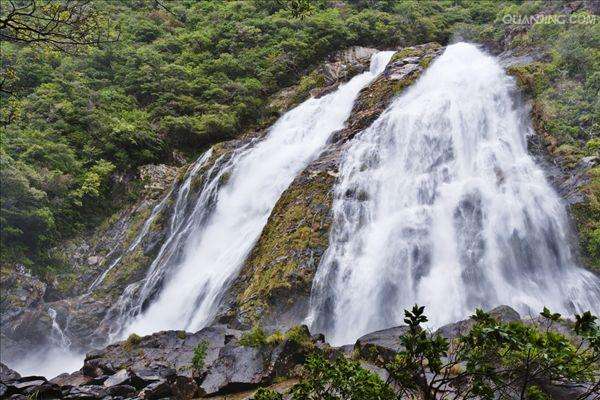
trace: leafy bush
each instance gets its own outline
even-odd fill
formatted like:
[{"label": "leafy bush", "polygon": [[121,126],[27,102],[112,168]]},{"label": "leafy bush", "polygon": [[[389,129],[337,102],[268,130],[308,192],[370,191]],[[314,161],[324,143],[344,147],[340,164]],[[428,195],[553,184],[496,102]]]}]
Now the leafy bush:
[{"label": "leafy bush", "polygon": [[251,330],[243,333],[239,341],[240,345],[248,347],[259,347],[263,346],[267,344],[267,336],[264,331],[259,325],[255,325]]},{"label": "leafy bush", "polygon": [[[553,324],[561,323],[561,315],[544,309],[541,316],[546,320],[539,325],[519,322],[502,323],[496,320],[489,314],[479,310],[471,317],[475,324],[469,332],[453,340],[452,344],[446,339],[438,335],[430,335],[420,327],[428,319],[423,315],[424,308],[416,306],[410,311],[405,311],[409,331],[399,339],[406,348],[397,355],[395,361],[386,366],[394,380],[400,384],[402,395],[408,396],[419,395],[425,398],[436,398],[437,393],[442,393],[449,387],[460,387],[459,399],[477,396],[484,399],[509,398],[515,391],[515,386],[523,393],[538,396],[542,395],[538,382],[552,382],[556,385],[571,385],[582,382],[595,382],[600,364],[600,328],[595,324],[596,317],[588,312],[578,315],[572,333],[580,335],[579,343],[551,328]],[[596,390],[591,386],[590,393]]]},{"label": "leafy bush", "polygon": [[273,390],[262,388],[261,388],[257,390],[253,397],[253,400],[283,400],[283,395]]},{"label": "leafy bush", "polygon": [[195,347],[193,356],[192,361],[192,365],[195,370],[199,371],[204,367],[204,363],[208,348],[209,343],[205,339],[204,341],[199,342],[197,346]]},{"label": "leafy bush", "polygon": [[124,344],[124,348],[128,351],[130,351],[136,346],[140,344],[142,339],[139,335],[133,333],[129,335]]}]

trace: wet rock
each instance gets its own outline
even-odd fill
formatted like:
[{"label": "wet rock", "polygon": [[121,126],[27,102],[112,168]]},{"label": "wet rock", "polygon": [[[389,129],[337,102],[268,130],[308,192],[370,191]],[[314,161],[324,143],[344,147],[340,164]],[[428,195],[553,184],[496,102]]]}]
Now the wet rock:
[{"label": "wet rock", "polygon": [[118,385],[112,386],[106,390],[109,395],[114,396],[118,396],[127,397],[136,392],[136,388],[130,385],[122,384]]},{"label": "wet rock", "polygon": [[[98,384],[93,382],[94,378],[85,375],[80,371],[71,374],[65,373],[61,374],[54,378],[49,381],[62,387],[66,387],[79,386],[84,385],[89,383],[92,384]],[[106,377],[103,378],[106,379]]]},{"label": "wet rock", "polygon": [[108,388],[108,387],[125,384],[130,382],[131,380],[131,375],[126,369],[122,369],[117,372],[104,381],[103,386]]},{"label": "wet rock", "polygon": [[155,400],[168,397],[172,395],[171,385],[164,380],[153,382],[151,383],[139,393],[139,397],[143,399],[150,400]]},{"label": "wet rock", "polygon": [[191,399],[196,397],[200,395],[204,395],[205,393],[200,392],[198,385],[194,379],[190,377],[182,376],[176,376],[172,382],[170,386],[172,393],[174,398],[181,399]]},{"label": "wet rock", "polygon": [[354,345],[354,350],[363,358],[374,362],[379,365],[393,361],[397,353],[403,349],[398,338],[408,332],[408,326],[399,326],[370,333],[359,338]]},{"label": "wet rock", "polygon": [[[472,319],[467,319],[446,325],[438,329],[435,333],[440,335],[449,339],[455,338],[466,333],[471,330],[475,323]],[[507,322],[520,321],[520,314],[510,307],[505,305],[503,305],[493,309],[488,313],[499,322]]]},{"label": "wet rock", "polygon": [[230,393],[245,390],[254,387],[259,384],[269,380],[268,371],[266,367],[267,360],[263,350],[259,348],[241,346],[227,345],[221,351],[217,360],[211,366],[201,385],[201,387],[207,395],[211,395],[221,393]]},{"label": "wet rock", "polygon": [[288,376],[290,372],[298,365],[303,364],[306,360],[312,347],[307,348],[307,347],[293,340],[286,339],[273,350],[271,354],[271,360],[269,365],[268,376],[271,378],[283,377]]},{"label": "wet rock", "polygon": [[59,386],[50,382],[45,382],[41,384],[36,386],[30,386],[24,389],[22,393],[26,395],[31,396],[37,399],[53,399],[62,397],[62,392],[59,387]]},{"label": "wet rock", "polygon": [[64,399],[83,400],[91,400],[100,399],[104,397],[107,393],[105,388],[101,386],[95,385],[91,385],[89,386],[73,387],[69,389],[67,393],[63,397]]},{"label": "wet rock", "polygon": [[0,381],[6,381],[16,379],[21,377],[21,375],[4,364],[0,362]]}]

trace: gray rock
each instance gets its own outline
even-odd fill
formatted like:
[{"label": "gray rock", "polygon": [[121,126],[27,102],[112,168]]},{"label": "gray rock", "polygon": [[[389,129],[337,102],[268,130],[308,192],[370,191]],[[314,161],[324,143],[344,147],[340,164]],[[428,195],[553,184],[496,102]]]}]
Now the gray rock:
[{"label": "gray rock", "polygon": [[80,370],[71,374],[65,373],[61,374],[50,380],[50,382],[54,383],[62,387],[66,387],[79,386],[87,384],[92,382],[95,378],[84,375]]},{"label": "gray rock", "polygon": [[201,385],[201,389],[208,395],[233,392],[245,390],[255,387],[260,383],[264,383],[269,381],[268,371],[266,367],[267,361],[263,350],[258,348],[241,346],[227,345],[221,351],[218,358],[209,370]]},{"label": "gray rock", "polygon": [[129,373],[126,369],[121,369],[113,375],[104,381],[103,386],[107,388],[113,386],[124,384],[131,381],[131,377]]},{"label": "gray rock", "polygon": [[407,326],[399,326],[370,333],[359,338],[356,342],[354,348],[362,358],[374,362],[379,365],[392,361],[395,357],[396,353],[403,349],[398,338],[409,330]]},{"label": "gray rock", "polygon": [[70,388],[68,392],[64,395],[63,399],[91,400],[100,399],[104,397],[107,393],[105,388],[101,386],[93,385],[89,386],[75,387]]},{"label": "gray rock", "polygon": [[136,388],[130,385],[124,385],[118,385],[110,387],[107,389],[107,393],[112,396],[118,396],[127,397],[136,392]]},{"label": "gray rock", "polygon": [[150,400],[155,400],[168,397],[172,394],[171,387],[165,380],[161,380],[149,384],[149,385],[140,392],[138,396],[143,399]]},{"label": "gray rock", "polygon": [[0,362],[0,381],[6,381],[16,379],[21,377],[21,375],[4,364]]},{"label": "gray rock", "polygon": [[[438,329],[435,333],[449,339],[455,338],[461,335],[468,333],[475,323],[472,319],[467,319],[446,325]],[[519,313],[510,307],[505,305],[502,305],[489,311],[490,315],[498,321],[507,323],[508,322],[519,321],[520,317]]]}]

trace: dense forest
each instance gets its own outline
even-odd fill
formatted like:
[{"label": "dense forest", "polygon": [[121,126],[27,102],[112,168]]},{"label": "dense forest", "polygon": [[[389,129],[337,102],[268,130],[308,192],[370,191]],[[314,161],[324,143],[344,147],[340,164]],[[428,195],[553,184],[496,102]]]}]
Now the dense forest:
[{"label": "dense forest", "polygon": [[[552,147],[565,168],[574,167],[582,158],[599,152],[600,24],[536,24],[522,35],[515,26],[502,23],[501,16],[509,14],[532,15],[545,7],[565,8],[564,2],[526,1],[483,1],[443,0],[438,2],[349,0],[345,1],[173,1],[138,0],[94,2],[90,5],[102,20],[103,37],[92,45],[60,45],[40,42],[2,41],[2,80],[1,95],[2,265],[21,264],[38,272],[63,269],[60,254],[53,246],[98,224],[111,213],[136,197],[138,166],[151,163],[183,164],[208,146],[270,123],[278,114],[267,99],[278,90],[299,82],[306,93],[315,84],[314,77],[302,75],[332,52],[355,44],[383,48],[435,41],[444,44],[457,37],[473,38],[494,48],[536,48],[541,57],[532,64],[513,72],[536,102],[536,121],[554,142]],[[598,266],[600,254],[599,198],[600,172],[594,167],[588,190],[589,200],[577,213],[582,248],[590,266]]]}]

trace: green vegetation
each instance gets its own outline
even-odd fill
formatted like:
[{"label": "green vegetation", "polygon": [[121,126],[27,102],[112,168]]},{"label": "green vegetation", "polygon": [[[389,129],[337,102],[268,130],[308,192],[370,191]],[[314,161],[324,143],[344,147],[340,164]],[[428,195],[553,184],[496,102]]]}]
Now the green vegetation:
[{"label": "green vegetation", "polygon": [[[345,2],[257,0],[239,1],[181,1],[162,3],[149,0],[122,2],[96,0],[93,17],[102,24],[98,26],[101,40],[89,40],[87,26],[69,30],[74,39],[69,48],[3,37],[0,67],[3,77],[0,94],[2,206],[1,253],[2,263],[23,264],[41,275],[44,270],[64,268],[48,249],[63,240],[95,226],[136,195],[121,178],[136,173],[138,167],[148,163],[174,163],[173,152],[191,157],[207,146],[273,120],[276,111],[270,108],[268,98],[279,90],[295,83],[330,53],[354,45],[385,47],[434,41],[446,43],[458,23],[482,24],[492,20],[499,6],[495,1],[469,2],[450,0],[435,2],[399,1],[349,1]],[[306,77],[300,84],[307,92],[320,77]],[[9,9],[2,8],[2,19]]]},{"label": "green vegetation", "polygon": [[242,336],[239,341],[240,345],[248,347],[261,347],[267,345],[267,336],[263,329],[259,325],[255,325],[250,331],[244,332]]},{"label": "green vegetation", "polygon": [[[472,317],[473,326],[469,331],[450,340],[439,335],[433,335],[421,326],[427,320],[423,308],[415,305],[412,310],[405,310],[405,321],[410,329],[398,339],[403,347],[393,362],[381,366],[390,374],[386,383],[376,375],[362,368],[359,362],[341,356],[330,361],[322,353],[315,353],[307,359],[300,382],[292,387],[287,394],[293,399],[397,399],[413,398],[426,399],[503,399],[514,398],[534,400],[550,398],[548,384],[567,387],[586,382],[591,384],[587,390],[576,395],[582,399],[597,392],[600,367],[600,330],[595,316],[588,312],[576,316],[574,324],[563,321],[560,314],[544,309],[538,322],[499,322],[489,314],[479,310]],[[272,390],[263,389],[255,394],[255,399],[282,399],[282,395]]]},{"label": "green vegetation", "polygon": [[[269,106],[271,94],[299,82],[297,96],[303,97],[322,80],[322,76],[307,72],[332,52],[353,45],[387,47],[436,41],[445,45],[454,35],[540,57],[533,63],[513,68],[513,73],[534,100],[534,120],[538,132],[543,133],[548,149],[570,169],[584,157],[598,153],[600,60],[600,24],[535,24],[516,31],[513,25],[503,23],[502,17],[509,14],[527,16],[543,11],[549,14],[564,12],[563,2],[442,0],[438,1],[287,1],[283,0],[211,1],[177,1],[166,4],[149,0],[122,2],[95,0],[93,10],[69,9],[65,13],[86,13],[86,25],[70,27],[60,20],[58,34],[69,32],[69,46],[7,35],[2,36],[0,103],[1,257],[3,264],[23,264],[42,276],[46,270],[65,270],[64,260],[49,249],[61,241],[99,225],[103,219],[137,196],[135,185],[122,183],[125,176],[135,176],[138,166],[150,163],[175,163],[174,152],[192,157],[207,146],[272,122],[278,110]],[[598,173],[591,171],[591,182],[584,190],[590,200],[575,210],[583,252],[590,266],[600,267],[598,211]],[[584,18],[588,13],[580,8],[575,15]],[[0,11],[2,19],[9,13],[8,6]],[[53,11],[40,6],[35,13]]]},{"label": "green vegetation", "polygon": [[359,362],[346,359],[342,356],[330,361],[319,355],[315,355],[308,358],[304,366],[305,370],[305,378],[290,390],[291,398],[295,400],[308,399],[322,399],[357,400],[366,399],[389,400],[396,399],[393,390],[375,374],[362,368]]},{"label": "green vegetation", "polygon": [[200,371],[204,366],[204,362],[208,348],[209,343],[204,339],[203,341],[199,342],[194,351],[192,362],[193,367],[196,371]]},{"label": "green vegetation", "polygon": [[127,351],[131,351],[134,347],[140,344],[142,339],[138,334],[133,333],[128,336],[128,337],[125,341],[124,346],[123,346]]}]

